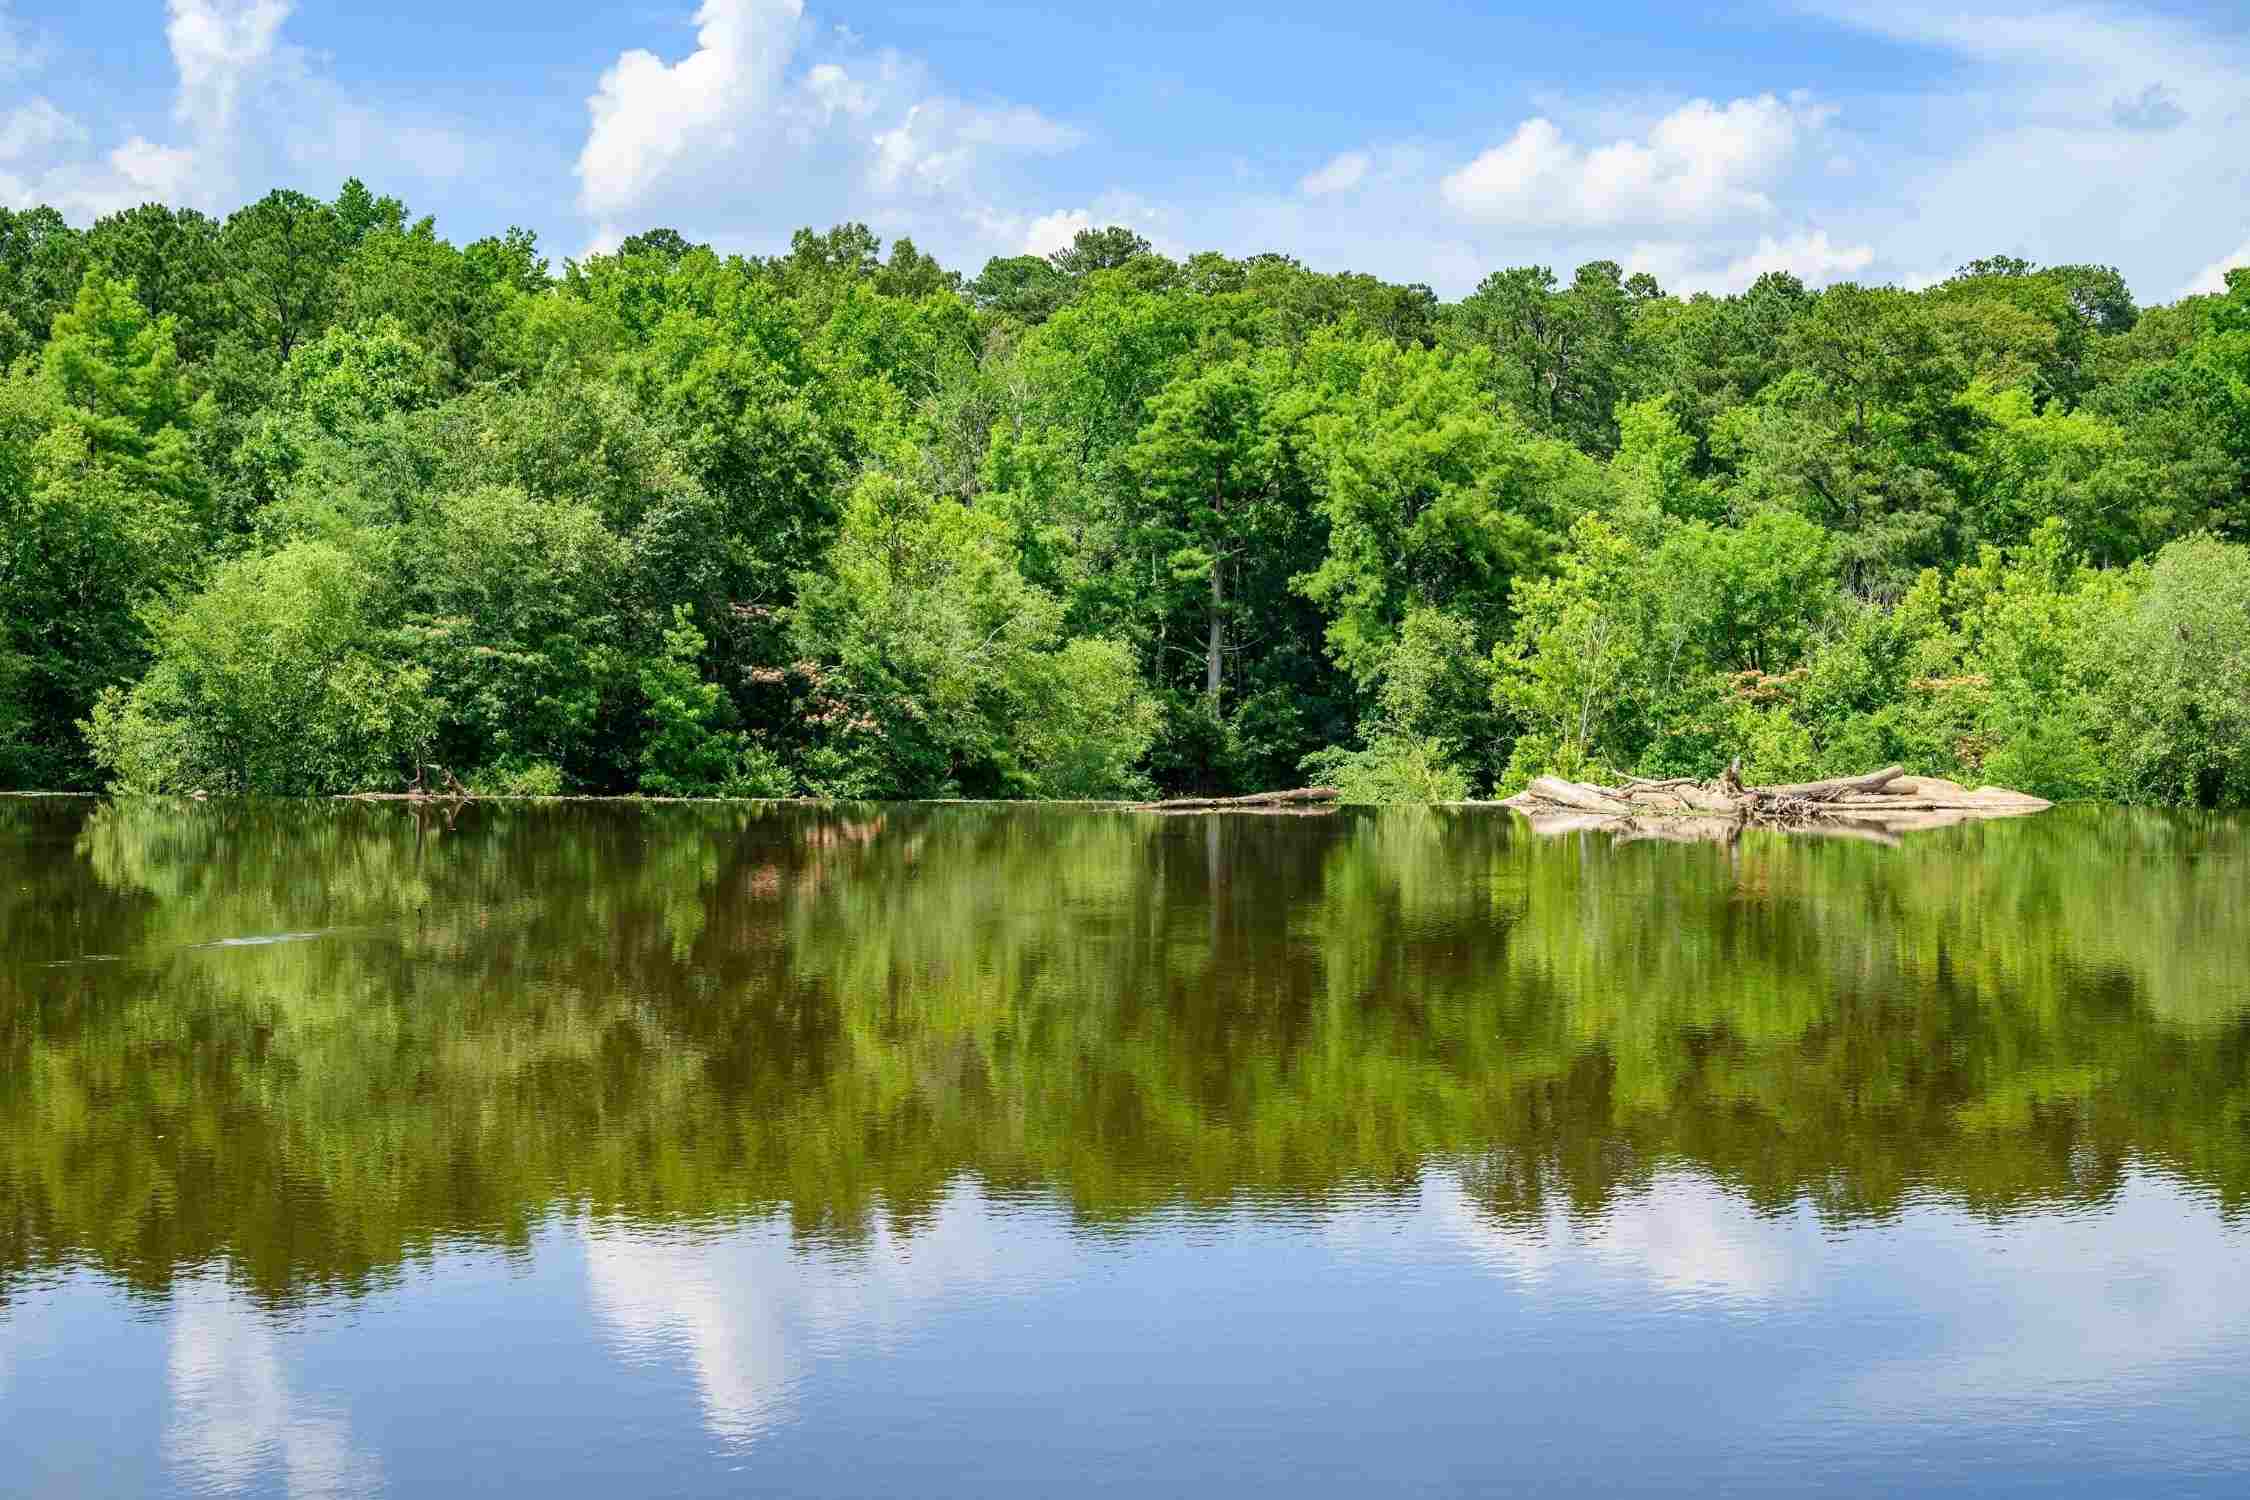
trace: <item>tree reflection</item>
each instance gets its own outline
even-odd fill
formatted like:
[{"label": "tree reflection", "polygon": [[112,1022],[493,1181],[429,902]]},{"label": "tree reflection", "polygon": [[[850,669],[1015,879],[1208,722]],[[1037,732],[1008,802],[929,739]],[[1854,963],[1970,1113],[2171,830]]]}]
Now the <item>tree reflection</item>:
[{"label": "tree reflection", "polygon": [[917,1230],[965,1175],[991,1194],[1054,1192],[1084,1224],[1126,1227],[1155,1208],[1268,1199],[1318,1210],[1349,1195],[1409,1190],[1432,1162],[1456,1164],[1481,1212],[1520,1226],[1602,1208],[1667,1165],[1691,1164],[1766,1208],[1804,1201],[1845,1224],[1935,1193],[1996,1216],[2051,1202],[2106,1203],[2133,1162],[2168,1169],[2239,1211],[2250,1183],[2250,1022],[2238,959],[2250,944],[2239,822],[2077,811],[1917,835],[1897,849],[1749,835],[1735,849],[1531,838],[1505,813],[1405,810],[1289,820],[966,807],[474,805],[437,830],[395,804],[0,803],[0,1293],[23,1272],[83,1260],[152,1293],[216,1261],[265,1299],[369,1287],[451,1238],[519,1245],[558,1209],[663,1225],[785,1211],[799,1236],[842,1242]]}]

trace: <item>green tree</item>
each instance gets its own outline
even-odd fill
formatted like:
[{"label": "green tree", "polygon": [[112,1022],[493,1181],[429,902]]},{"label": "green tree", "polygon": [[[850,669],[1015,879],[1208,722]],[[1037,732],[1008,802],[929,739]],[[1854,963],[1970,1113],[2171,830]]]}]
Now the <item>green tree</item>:
[{"label": "green tree", "polygon": [[39,371],[72,433],[49,435],[57,462],[82,444],[85,458],[114,470],[128,483],[189,512],[200,510],[205,501],[205,478],[192,441],[197,428],[211,421],[211,403],[195,398],[180,362],[171,318],[152,319],[136,300],[131,284],[111,280],[90,272],[70,310],[58,316]]},{"label": "green tree", "polygon": [[826,686],[813,708],[806,778],[816,790],[853,795],[1090,795],[1132,790],[1131,767],[1147,746],[1154,722],[1128,658],[1105,643],[1064,641],[1060,603],[1022,578],[1000,519],[952,500],[927,498],[893,475],[875,470],[856,486],[826,570],[803,578],[793,637],[799,654],[819,665]]},{"label": "green tree", "polygon": [[617,601],[629,560],[629,547],[605,527],[597,510],[582,502],[542,502],[511,486],[489,485],[439,499],[434,515],[407,540],[401,589],[406,637],[437,714],[431,754],[460,773],[490,765],[536,763],[557,765],[571,784],[619,789],[621,781],[595,750],[605,703],[620,694],[629,647]]},{"label": "green tree", "polygon": [[728,710],[722,689],[702,676],[699,662],[708,644],[685,606],[675,606],[671,627],[662,632],[663,650],[640,668],[638,678],[652,729],[640,757],[640,789],[653,795],[687,796],[786,797],[795,781],[773,752],[740,731],[721,727]]},{"label": "green tree", "polygon": [[2144,590],[2124,621],[2108,639],[2106,725],[2118,789],[2132,799],[2210,807],[2250,804],[2250,549],[2201,535],[2171,543],[2149,565]]},{"label": "green tree", "polygon": [[1549,267],[1531,266],[1492,273],[1452,313],[1456,340],[1491,352],[1498,393],[1535,429],[1558,436],[1591,453],[1605,457],[1616,444],[1615,410],[1630,395],[1635,378],[1630,330],[1635,308],[1657,292],[1646,276],[1626,277],[1616,262],[1595,261],[1579,268],[1568,288],[1559,287]]},{"label": "green tree", "polygon": [[355,241],[333,207],[296,191],[278,190],[229,216],[219,238],[219,250],[227,269],[227,293],[236,324],[254,345],[284,362],[298,345],[318,336],[335,314],[343,267]]},{"label": "green tree", "polygon": [[1184,585],[1199,596],[1202,690],[1211,713],[1221,713],[1233,655],[1240,652],[1230,633],[1243,615],[1235,587],[1249,557],[1270,547],[1270,535],[1289,519],[1280,504],[1290,497],[1294,455],[1270,370],[1238,359],[1179,379],[1151,401],[1148,422],[1125,457],[1141,496],[1126,545],[1149,556],[1159,587]]},{"label": "green tree", "polygon": [[1502,784],[1512,790],[1542,770],[1577,777],[1622,759],[1632,677],[1643,662],[1644,643],[1636,626],[1637,557],[1630,541],[1597,517],[1587,516],[1572,525],[1571,546],[1554,576],[1528,579],[1517,589],[1516,614],[1510,638],[1495,649],[1495,703],[1523,726]]},{"label": "green tree", "polygon": [[1327,556],[1300,580],[1304,592],[1329,613],[1328,645],[1337,663],[1363,684],[1375,680],[1405,616],[1419,607],[1442,607],[1474,621],[1481,635],[1497,636],[1505,622],[1511,585],[1545,567],[1552,537],[1594,493],[1599,471],[1563,444],[1539,437],[1491,406],[1479,389],[1479,366],[1435,351],[1375,344],[1353,351],[1328,407],[1312,423],[1312,456],[1328,522]]},{"label": "green tree", "polygon": [[227,326],[226,273],[220,247],[221,225],[193,209],[173,209],[151,202],[98,219],[83,237],[88,265],[113,281],[131,283],[137,300],[156,319],[172,318],[180,357],[191,364],[210,358]]},{"label": "green tree", "polygon": [[125,285],[92,272],[71,307],[54,318],[54,334],[35,375],[20,372],[0,385],[0,647],[11,713],[0,731],[0,779],[17,786],[71,787],[83,784],[91,770],[74,728],[103,688],[131,680],[147,660],[141,607],[196,572],[208,489],[193,439],[210,414],[207,401],[193,400],[172,341],[172,321],[149,319]]},{"label": "green tree", "polygon": [[203,591],[155,611],[153,666],[132,688],[110,687],[95,704],[87,730],[95,759],[122,791],[306,795],[398,786],[412,774],[434,728],[427,673],[393,660],[367,604],[371,579],[353,558],[326,543],[299,543],[269,556],[241,559],[218,568]]},{"label": "green tree", "polygon": [[70,305],[83,280],[86,254],[82,236],[54,208],[41,206],[19,211],[0,206],[0,371],[9,368],[24,353],[38,349],[47,339],[54,318]]}]

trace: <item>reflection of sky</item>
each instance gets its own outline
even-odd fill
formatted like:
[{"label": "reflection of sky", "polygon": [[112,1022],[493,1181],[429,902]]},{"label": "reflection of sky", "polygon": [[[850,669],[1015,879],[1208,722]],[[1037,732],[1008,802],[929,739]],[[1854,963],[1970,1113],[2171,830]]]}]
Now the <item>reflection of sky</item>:
[{"label": "reflection of sky", "polygon": [[885,1224],[852,1247],[794,1242],[781,1218],[681,1233],[559,1221],[515,1255],[443,1251],[381,1293],[271,1318],[213,1277],[186,1281],[164,1305],[133,1304],[88,1276],[28,1292],[0,1317],[0,1472],[41,1476],[29,1493],[447,1494],[470,1473],[551,1497],[636,1493],[1026,1493],[1268,1487],[1341,1495],[1370,1489],[2022,1493],[2242,1493],[2250,1472],[2250,1236],[2167,1178],[2134,1175],[2109,1205],[1989,1221],[1937,1203],[1841,1231],[1806,1208],[1764,1215],[1704,1177],[1673,1172],[1597,1215],[1493,1219],[1449,1172],[1431,1171],[1404,1193],[1296,1209],[1162,1214],[1121,1231],[1083,1228],[1047,1199],[999,1199],[963,1183],[906,1232]]},{"label": "reflection of sky", "polygon": [[879,1223],[866,1243],[844,1251],[798,1251],[779,1220],[717,1235],[658,1237],[597,1229],[587,1237],[587,1270],[594,1308],[629,1361],[662,1360],[676,1349],[688,1361],[713,1435],[743,1443],[788,1415],[792,1388],[813,1358],[879,1355],[899,1342],[932,1307],[1020,1297],[1041,1279],[1071,1273],[1084,1258],[1053,1216],[1009,1221],[971,1189],[949,1195],[927,1221],[905,1234]]},{"label": "reflection of sky", "polygon": [[214,1280],[199,1280],[177,1288],[169,1320],[169,1367],[172,1414],[166,1442],[167,1455],[184,1482],[200,1494],[241,1494],[270,1480],[291,1497],[367,1494],[379,1487],[375,1462],[355,1448],[347,1420],[336,1411],[308,1402],[292,1390],[279,1338],[268,1320]]},{"label": "reflection of sky", "polygon": [[[1633,1312],[1667,1300],[1680,1312],[1726,1309],[1822,1331],[1856,1356],[1836,1384],[1817,1392],[1789,1391],[1777,1413],[1902,1438],[1950,1427],[2099,1422],[2122,1413],[2184,1417],[2216,1388],[2231,1402],[2250,1396],[2250,1237],[2168,1179],[2133,1175],[2106,1206],[1987,1221],[1939,1204],[1911,1210],[1889,1223],[1832,1231],[1808,1207],[1762,1216],[1702,1176],[1677,1174],[1604,1214],[1577,1221],[1558,1208],[1533,1226],[1499,1225],[1479,1213],[1451,1177],[1428,1177],[1408,1238],[1456,1239],[1481,1265],[1543,1293],[1581,1297]],[[2131,1424],[2111,1421],[2113,1435],[2133,1442]]]}]

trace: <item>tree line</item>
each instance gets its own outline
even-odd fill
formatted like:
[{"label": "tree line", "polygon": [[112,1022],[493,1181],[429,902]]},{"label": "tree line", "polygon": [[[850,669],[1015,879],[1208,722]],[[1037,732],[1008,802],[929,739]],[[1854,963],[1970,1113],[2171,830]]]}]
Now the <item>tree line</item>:
[{"label": "tree line", "polygon": [[2250,806],[2250,270],[2223,293],[2141,308],[2114,269],[1987,258],[1922,291],[1764,276],[1740,296],[1676,296],[1612,263],[1499,270],[1461,300],[1275,256],[1166,258],[1126,228],[1087,230],[1054,256],[993,259],[973,278],[855,224],[797,233],[785,255],[727,257],[663,228],[555,268],[522,230],[460,246],[355,180],[330,201],[280,190],[222,219],[151,203],[78,229],[47,208],[0,217],[0,786],[294,795],[397,788],[437,765],[481,792],[860,797],[1096,797],[1337,782],[1358,801],[1444,800],[1513,789],[1534,774],[1711,774],[1738,756],[1752,777],[1784,781],[1890,763],[2052,795],[2201,806]]}]

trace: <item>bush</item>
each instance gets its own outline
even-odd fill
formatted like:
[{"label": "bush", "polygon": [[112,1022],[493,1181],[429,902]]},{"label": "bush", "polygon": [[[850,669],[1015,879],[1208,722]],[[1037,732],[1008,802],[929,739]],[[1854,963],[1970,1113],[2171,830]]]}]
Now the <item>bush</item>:
[{"label": "bush", "polygon": [[2145,591],[2109,638],[2111,668],[2103,716],[2120,794],[2130,799],[2215,807],[2250,803],[2250,548],[2199,535],[2167,545],[2147,571]]},{"label": "bush", "polygon": [[435,721],[426,672],[390,661],[362,611],[369,581],[349,557],[326,543],[298,543],[275,554],[238,561],[220,568],[204,591],[154,616],[155,664],[130,692],[114,687],[102,694],[85,729],[97,762],[124,791],[314,795],[399,785],[430,742]]},{"label": "bush", "polygon": [[1118,642],[1079,638],[1050,655],[1033,658],[1025,674],[1026,707],[1017,725],[1017,745],[1024,791],[1038,797],[1072,799],[1146,796],[1150,784],[1135,768],[1153,741],[1159,721],[1158,709],[1144,689],[1130,650]]},{"label": "bush", "polygon": [[1469,775],[1444,761],[1443,745],[1434,738],[1394,734],[1381,737],[1359,750],[1333,749],[1307,756],[1302,768],[1317,783],[1338,787],[1344,803],[1365,805],[1424,804],[1465,800],[1470,793]]},{"label": "bush", "polygon": [[553,797],[561,794],[565,785],[561,768],[553,763],[515,760],[501,762],[482,769],[468,779],[467,784],[476,795],[496,797]]}]

